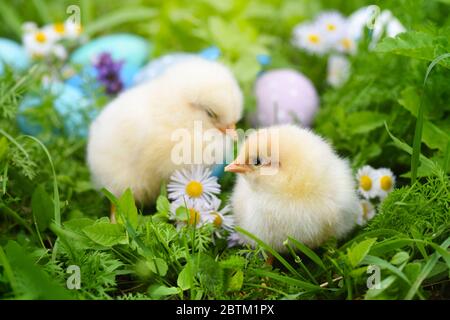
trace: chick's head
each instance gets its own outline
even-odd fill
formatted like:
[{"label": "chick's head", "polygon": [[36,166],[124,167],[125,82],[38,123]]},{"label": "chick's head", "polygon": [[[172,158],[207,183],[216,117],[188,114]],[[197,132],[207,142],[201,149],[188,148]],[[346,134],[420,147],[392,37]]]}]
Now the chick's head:
[{"label": "chick's head", "polygon": [[229,130],[233,131],[236,124],[242,116],[243,102],[243,97],[239,86],[231,71],[226,67],[219,63],[198,58],[194,58],[187,61],[179,63],[168,70],[164,78],[172,82],[172,87],[176,88],[190,109],[189,111],[194,118],[203,122],[204,128],[216,128],[225,133]]},{"label": "chick's head", "polygon": [[257,130],[249,135],[241,147],[238,155],[234,161],[226,167],[224,171],[239,173],[245,178],[255,191],[268,192],[285,196],[300,197],[309,197],[321,191],[322,186],[327,186],[327,173],[330,169],[329,160],[334,157],[331,149],[328,144],[319,137],[308,130],[291,125],[281,125]]}]

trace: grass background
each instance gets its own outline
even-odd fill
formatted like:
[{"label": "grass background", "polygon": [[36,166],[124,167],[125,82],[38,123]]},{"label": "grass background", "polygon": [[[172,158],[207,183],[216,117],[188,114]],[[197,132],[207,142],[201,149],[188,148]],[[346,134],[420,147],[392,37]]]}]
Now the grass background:
[{"label": "grass background", "polygon": [[[313,128],[332,142],[340,154],[349,158],[354,169],[366,164],[391,168],[399,177],[399,187],[378,207],[379,213],[366,227],[357,229],[341,243],[331,240],[314,252],[292,239],[288,240],[289,254],[279,255],[258,239],[258,248],[227,248],[225,241],[211,242],[212,228],[184,229],[180,234],[167,220],[168,202],[163,191],[154,208],[136,208],[128,193],[118,199],[93,189],[85,162],[85,140],[72,138],[62,131],[62,121],[52,109],[53,96],[43,96],[43,106],[34,114],[43,124],[44,131],[36,138],[21,135],[15,120],[18,104],[27,92],[40,92],[39,76],[42,69],[33,68],[21,76],[6,72],[0,79],[0,297],[4,299],[374,299],[449,299],[450,234],[449,153],[450,147],[449,59],[435,60],[450,50],[450,5],[448,0],[350,1],[143,1],[34,1],[0,0],[0,36],[20,41],[21,23],[33,20],[40,25],[65,19],[67,5],[80,5],[83,27],[91,37],[118,32],[133,32],[146,38],[154,44],[153,57],[176,51],[197,51],[214,44],[222,50],[221,60],[233,69],[245,93],[245,117],[239,125],[246,128],[256,105],[251,91],[260,67],[255,57],[263,52],[272,56],[272,64],[267,68],[288,67],[301,71],[313,80],[321,97],[321,108]],[[359,53],[352,58],[352,76],[341,89],[332,89],[325,84],[326,59],[310,56],[292,47],[289,43],[293,26],[325,9],[336,9],[347,15],[366,4],[376,4],[393,12],[407,28],[407,33],[395,39],[384,39],[374,51],[367,50],[368,38],[360,44]],[[82,277],[80,290],[68,290],[66,284],[69,265],[80,265]],[[368,265],[380,266],[382,287],[368,289]],[[111,202],[115,202],[125,223],[113,226],[106,220]],[[221,180],[224,199],[229,195],[234,177],[226,174]],[[266,265],[263,257],[270,253],[275,256],[275,265]],[[92,106],[99,109],[107,101],[99,97]],[[54,135],[54,127],[61,129],[62,134]],[[433,61],[437,62],[433,69],[427,69]]]}]

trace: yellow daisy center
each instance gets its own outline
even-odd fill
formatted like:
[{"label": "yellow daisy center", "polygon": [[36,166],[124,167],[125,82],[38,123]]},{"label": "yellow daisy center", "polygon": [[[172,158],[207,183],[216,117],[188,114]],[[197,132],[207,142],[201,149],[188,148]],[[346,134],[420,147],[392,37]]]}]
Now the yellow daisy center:
[{"label": "yellow daisy center", "polygon": [[336,26],[333,24],[329,23],[328,25],[327,23],[327,29],[328,31],[332,31],[336,30]]},{"label": "yellow daisy center", "polygon": [[219,214],[215,213],[215,215],[214,213],[215,217],[213,221],[213,223],[216,227],[220,227],[222,225],[223,221],[222,217]]},{"label": "yellow daisy center", "polygon": [[54,25],[54,31],[58,33],[59,34],[63,34],[65,31],[65,27],[63,23],[57,23],[55,24]]},{"label": "yellow daisy center", "polygon": [[380,180],[380,185],[381,189],[385,191],[389,191],[392,187],[392,178],[389,176],[382,176]]},{"label": "yellow daisy center", "polygon": [[366,175],[362,176],[361,175],[360,182],[360,187],[365,191],[369,191],[372,187],[372,181],[370,177]]},{"label": "yellow daisy center", "polygon": [[316,44],[318,44],[320,41],[320,39],[318,35],[314,34],[310,34],[308,37],[308,39],[311,43]]},{"label": "yellow daisy center", "polygon": [[44,32],[37,32],[35,35],[35,40],[40,43],[42,43],[46,42],[47,38],[47,37]]},{"label": "yellow daisy center", "polygon": [[192,225],[197,225],[200,221],[200,213],[194,209],[192,208],[190,209],[189,210],[189,218],[187,222],[188,224],[194,226]]},{"label": "yellow daisy center", "polygon": [[346,38],[341,41],[343,47],[347,50],[349,50],[351,47],[352,43],[350,39]]},{"label": "yellow daisy center", "polygon": [[186,186],[186,191],[187,195],[193,198],[197,198],[201,196],[203,192],[203,187],[201,183],[197,181],[190,181]]}]

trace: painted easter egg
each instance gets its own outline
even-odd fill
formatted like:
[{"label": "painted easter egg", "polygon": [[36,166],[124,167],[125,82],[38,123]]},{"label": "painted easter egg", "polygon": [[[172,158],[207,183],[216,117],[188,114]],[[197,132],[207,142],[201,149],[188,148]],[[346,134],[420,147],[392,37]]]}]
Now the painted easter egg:
[{"label": "painted easter egg", "polygon": [[263,73],[257,80],[255,87],[255,94],[257,102],[257,121],[260,126],[269,126],[275,124],[298,123],[309,128],[319,107],[319,98],[316,90],[312,82],[306,77],[297,71],[288,69],[277,69]]},{"label": "painted easter egg", "polygon": [[168,54],[155,59],[154,59],[149,63],[135,76],[134,81],[135,84],[139,84],[150,81],[160,76],[165,72],[167,68],[176,64],[180,62],[195,58],[201,58],[214,61],[220,57],[220,49],[214,46],[205,49],[197,54],[180,52]]},{"label": "painted easter egg", "polygon": [[[55,97],[53,101],[53,107],[63,120],[65,132],[70,136],[77,137],[87,137],[89,123],[94,119],[97,113],[92,104],[83,94],[78,88],[61,83],[52,83],[41,90],[45,93]],[[33,113],[34,109],[42,107],[43,103],[42,96],[35,94],[31,94],[24,97],[20,105],[17,120],[19,127],[24,134],[37,135],[42,132],[43,128],[39,121],[33,117]]]},{"label": "painted easter egg", "polygon": [[0,74],[2,74],[4,70],[4,64],[8,65],[14,70],[20,71],[26,69],[30,63],[29,58],[26,52],[22,46],[15,42],[11,40],[3,38],[0,38]]},{"label": "painted easter egg", "polygon": [[[71,63],[84,66],[86,69],[81,73],[95,78],[98,72],[94,65],[95,61],[99,58],[100,54],[108,53],[114,61],[123,62],[120,71],[120,78],[125,88],[132,85],[134,77],[141,67],[147,61],[151,51],[151,44],[143,38],[130,34],[113,34],[94,39],[77,49],[70,58]],[[74,79],[70,79],[68,83],[78,86],[82,81],[76,78],[81,76],[77,75]]]}]

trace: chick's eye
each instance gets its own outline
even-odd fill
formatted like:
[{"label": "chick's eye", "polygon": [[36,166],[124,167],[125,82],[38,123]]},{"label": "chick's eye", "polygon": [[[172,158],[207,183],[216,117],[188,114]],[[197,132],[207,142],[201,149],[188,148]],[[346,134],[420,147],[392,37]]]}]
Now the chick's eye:
[{"label": "chick's eye", "polygon": [[206,112],[209,117],[213,119],[217,119],[217,115],[212,111],[210,109],[206,109]]}]

